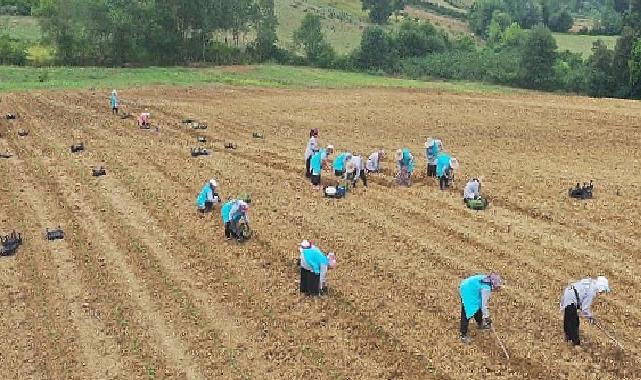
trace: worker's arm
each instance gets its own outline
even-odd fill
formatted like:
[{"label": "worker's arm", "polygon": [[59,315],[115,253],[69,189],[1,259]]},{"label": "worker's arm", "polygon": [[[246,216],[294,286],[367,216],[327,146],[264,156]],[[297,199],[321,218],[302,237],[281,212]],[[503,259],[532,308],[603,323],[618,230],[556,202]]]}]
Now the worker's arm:
[{"label": "worker's arm", "polygon": [[596,292],[591,289],[589,289],[584,299],[581,300],[581,307],[582,315],[588,319],[591,319],[593,316],[591,309],[591,305],[593,301],[596,294]]},{"label": "worker's arm", "polygon": [[483,288],[481,291],[481,295],[482,301],[481,307],[483,318],[485,319],[489,318],[489,310],[488,306],[491,293],[491,290]]}]

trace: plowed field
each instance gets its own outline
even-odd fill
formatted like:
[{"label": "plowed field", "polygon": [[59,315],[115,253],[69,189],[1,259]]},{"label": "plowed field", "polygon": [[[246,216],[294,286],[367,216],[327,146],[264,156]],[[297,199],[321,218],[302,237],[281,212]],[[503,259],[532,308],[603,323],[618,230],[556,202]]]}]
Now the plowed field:
[{"label": "plowed field", "polygon": [[[641,379],[641,239],[639,197],[641,190],[641,107],[638,103],[532,94],[510,95],[477,95],[389,89],[299,90],[153,87],[119,92],[129,112],[140,112],[147,106],[160,130],[143,130],[109,113],[106,92],[36,92],[2,95],[0,113],[18,112],[18,121],[0,120],[0,152],[12,151],[15,157],[0,160],[0,232],[21,231],[26,241],[15,256],[0,258],[0,379],[520,379]],[[453,190],[441,193],[436,183],[419,175],[410,189],[393,186],[392,160],[386,160],[384,173],[371,176],[369,189],[357,188],[343,201],[326,200],[303,179],[303,152],[309,128],[320,128],[320,142],[367,155],[381,145],[388,151],[409,145],[424,172],[423,142],[427,136],[438,136],[462,164]],[[558,298],[569,281],[596,274],[608,275],[613,293],[596,299],[593,310],[626,348],[619,351],[598,328],[582,324],[584,346],[580,352],[564,344]],[[507,362],[493,334],[471,327],[472,345],[458,342],[459,281],[472,273],[499,270],[510,286],[492,297],[490,308],[495,328],[512,356]],[[195,210],[195,196],[210,176],[218,179],[224,198],[248,191],[253,198],[250,216],[255,238],[242,246],[225,241],[219,213],[200,219]],[[337,254],[338,267],[329,274],[331,294],[316,300],[298,295],[297,245],[304,237]],[[493,202],[487,211],[475,212],[464,209],[460,195],[464,177],[484,175],[484,191]],[[574,182],[595,180],[595,199],[583,203],[568,199],[567,190]],[[210,157],[191,158],[189,152],[199,134],[209,138]],[[179,122],[186,116],[208,121],[207,131],[190,130]],[[42,233],[59,225],[66,232],[66,239],[48,243]],[[105,165],[105,177],[91,177],[91,166]],[[72,155],[68,147],[81,139],[85,152]],[[224,142],[236,142],[237,150],[223,150]],[[31,131],[25,138],[17,135],[19,127]],[[265,139],[252,139],[252,132],[263,132]]]}]

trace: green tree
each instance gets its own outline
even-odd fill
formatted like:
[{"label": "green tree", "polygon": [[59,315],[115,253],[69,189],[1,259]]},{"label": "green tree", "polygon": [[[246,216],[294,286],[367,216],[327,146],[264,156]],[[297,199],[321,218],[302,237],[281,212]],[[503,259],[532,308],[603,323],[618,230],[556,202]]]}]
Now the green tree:
[{"label": "green tree", "polygon": [[560,32],[564,33],[568,31],[572,26],[574,22],[573,17],[567,9],[563,9],[553,13],[547,18],[547,26],[554,32]]},{"label": "green tree", "polygon": [[365,69],[375,69],[388,67],[393,60],[395,60],[392,44],[389,37],[381,27],[377,26],[368,26],[364,31],[361,40],[359,55],[359,66]]},{"label": "green tree", "polygon": [[520,27],[518,23],[514,22],[504,31],[502,38],[501,44],[506,47],[519,48],[525,45],[525,41],[526,41],[528,37],[528,33]]},{"label": "green tree", "polygon": [[528,29],[543,21],[542,14],[542,7],[538,0],[503,0],[504,8],[506,12],[510,14],[513,19],[518,22],[521,27]]},{"label": "green tree", "polygon": [[621,37],[617,41],[614,49],[612,65],[613,80],[617,87],[615,94],[616,97],[625,97],[629,96],[630,90],[630,77],[629,62],[634,44],[635,40],[634,31],[629,27],[625,27],[622,31]]},{"label": "green tree", "polygon": [[492,19],[488,28],[487,33],[487,40],[490,45],[497,45],[501,43],[505,30],[511,25],[513,21],[509,14],[498,10],[493,13]]},{"label": "green tree", "polygon": [[588,69],[587,88],[589,96],[598,97],[608,97],[613,95],[616,85],[613,80],[612,69],[613,55],[613,51],[607,48],[607,46],[602,40],[598,40],[593,44],[592,53],[587,63]]},{"label": "green tree", "polygon": [[257,52],[261,60],[265,60],[271,58],[274,54],[276,50],[276,46],[277,38],[276,29],[279,24],[274,12],[274,0],[259,0],[259,19],[257,28],[256,47]]},{"label": "green tree", "polygon": [[495,11],[505,11],[502,0],[476,0],[470,10],[468,19],[470,28],[475,35],[480,36],[485,36]]},{"label": "green tree", "polygon": [[307,13],[303,19],[299,28],[294,33],[294,41],[296,45],[302,46],[308,60],[311,64],[323,67],[327,67],[331,65],[335,55],[333,49],[325,39],[322,31],[321,20],[319,16],[315,14]]},{"label": "green tree", "polygon": [[422,56],[431,53],[440,52],[446,50],[446,37],[441,33],[429,22],[417,22],[409,20],[405,20],[401,25],[395,39],[396,45],[401,58],[415,57]]},{"label": "green tree", "polygon": [[369,16],[371,21],[378,24],[386,24],[390,16],[395,12],[403,9],[405,5],[405,0],[362,0],[362,9],[369,12]]},{"label": "green tree", "polygon": [[630,58],[628,62],[630,79],[630,96],[637,98],[641,96],[641,38],[637,38],[634,43]]},{"label": "green tree", "polygon": [[556,81],[554,67],[556,59],[556,52],[557,46],[556,41],[549,29],[542,24],[538,24],[530,31],[522,49],[519,67],[519,80],[522,86],[535,89],[550,90],[554,89],[556,85]]}]

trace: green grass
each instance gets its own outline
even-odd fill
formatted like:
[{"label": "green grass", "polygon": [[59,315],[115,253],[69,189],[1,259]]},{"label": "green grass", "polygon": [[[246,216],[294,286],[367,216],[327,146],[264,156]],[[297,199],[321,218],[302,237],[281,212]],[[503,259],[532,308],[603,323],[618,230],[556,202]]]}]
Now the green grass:
[{"label": "green grass", "polygon": [[557,33],[553,33],[557,42],[559,51],[563,51],[568,50],[577,53],[581,53],[585,59],[590,56],[592,52],[593,43],[600,39],[604,41],[609,48],[614,48],[618,36],[598,36],[580,35]]},{"label": "green grass", "polygon": [[304,67],[295,67],[271,65],[260,66],[198,69],[180,68],[113,69],[105,68],[71,68],[67,67],[53,68],[37,68],[0,66],[0,92],[42,89],[54,89],[123,88],[147,85],[190,85],[194,86],[223,85],[276,88],[359,88],[377,87],[425,88],[456,92],[481,92],[502,93],[516,91],[506,87],[467,82],[432,82],[394,78],[360,73],[353,73]]},{"label": "green grass", "polygon": [[355,9],[352,3],[357,3],[352,0],[330,1],[332,0],[275,0],[275,12],[279,22],[279,26],[277,32],[280,46],[289,49],[293,47],[293,34],[295,30],[299,28],[302,20],[306,13],[321,9],[326,12],[332,8],[344,13],[350,19],[342,19],[330,18],[321,13],[322,23],[324,35],[338,53],[347,53],[359,46],[363,28],[366,24],[365,19],[365,14],[359,8]]},{"label": "green grass", "polygon": [[26,41],[38,41],[41,37],[41,29],[36,19],[30,16],[0,16],[0,34],[8,33],[13,38]]}]

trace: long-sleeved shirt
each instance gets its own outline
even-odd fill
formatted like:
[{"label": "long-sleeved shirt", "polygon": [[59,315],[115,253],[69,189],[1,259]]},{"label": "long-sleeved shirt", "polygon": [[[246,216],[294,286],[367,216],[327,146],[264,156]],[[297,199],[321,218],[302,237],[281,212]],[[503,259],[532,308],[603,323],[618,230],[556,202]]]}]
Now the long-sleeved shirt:
[{"label": "long-sleeved shirt", "polygon": [[367,170],[371,172],[376,172],[380,170],[380,151],[379,153],[378,151],[371,154],[368,159],[366,165]]},{"label": "long-sleeved shirt", "polygon": [[341,171],[341,172],[345,170],[345,160],[348,154],[349,153],[344,152],[339,154],[335,157],[335,158],[333,162],[333,169],[336,171]]},{"label": "long-sleeved shirt", "polygon": [[487,275],[483,274],[478,274],[467,278],[461,282],[459,290],[461,298],[467,318],[470,319],[480,310],[482,311],[483,318],[489,318],[489,311],[488,304],[492,289],[490,284],[484,281]]},{"label": "long-sleeved shirt", "polygon": [[313,247],[306,249],[302,249],[301,266],[306,269],[310,270],[316,274],[320,274],[324,266],[325,272],[328,265],[329,265],[329,261],[327,257],[320,249],[315,246],[311,246]]},{"label": "long-sleeved shirt", "polygon": [[205,207],[205,203],[208,202],[215,202],[217,201],[215,188],[212,188],[211,184],[209,182],[204,185],[199,194],[196,201],[198,207],[203,208]]},{"label": "long-sleeved shirt", "polygon": [[440,153],[437,155],[436,162],[436,175],[439,177],[443,176],[446,172],[451,166],[450,162],[452,157],[448,154],[446,153]]},{"label": "long-sleeved shirt", "polygon": [[403,167],[406,167],[408,172],[411,174],[413,172],[414,168],[414,160],[413,156],[409,150],[410,149],[404,148],[402,151],[402,157],[400,161],[397,162],[399,170]]},{"label": "long-sleeved shirt", "polygon": [[313,153],[318,150],[318,145],[317,138],[313,136],[309,138],[309,140],[306,147],[305,154],[305,159],[307,159],[312,156]]},{"label": "long-sleeved shirt", "polygon": [[221,209],[221,213],[224,224],[231,221],[237,222],[243,219],[247,222],[249,222],[247,213],[242,211],[240,208],[240,200],[231,200],[226,202]]},{"label": "long-sleeved shirt", "polygon": [[436,163],[436,157],[438,154],[442,149],[442,141],[438,139],[434,139],[433,144],[433,145],[427,148],[426,149],[426,155],[428,163],[428,164],[433,165]]},{"label": "long-sleeved shirt", "polygon": [[464,189],[464,199],[475,199],[479,197],[480,195],[480,184],[478,181],[470,180],[466,185]]},{"label": "long-sleeved shirt", "polygon": [[117,108],[118,104],[117,96],[114,94],[112,94],[110,98],[110,103],[112,108]]},{"label": "long-sleeved shirt", "polygon": [[359,178],[362,170],[364,169],[363,162],[362,158],[359,156],[352,156],[351,160],[350,160],[354,170],[354,178]]},{"label": "long-sleeved shirt", "polygon": [[[598,292],[594,279],[589,278],[585,278],[566,287],[561,298],[560,309],[563,310],[568,306],[572,304],[579,306],[583,316],[588,317],[592,317],[591,305]],[[574,288],[578,294],[579,298],[577,301],[577,299]]]},{"label": "long-sleeved shirt", "polygon": [[310,163],[310,167],[312,175],[320,175],[322,170],[322,154],[320,151],[316,151],[311,157]]}]

